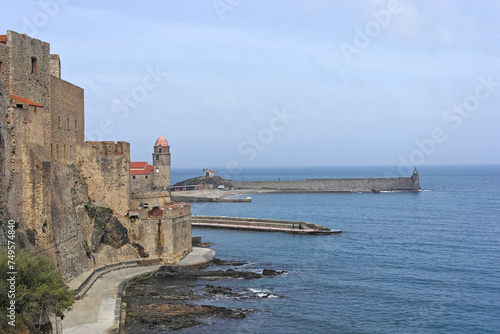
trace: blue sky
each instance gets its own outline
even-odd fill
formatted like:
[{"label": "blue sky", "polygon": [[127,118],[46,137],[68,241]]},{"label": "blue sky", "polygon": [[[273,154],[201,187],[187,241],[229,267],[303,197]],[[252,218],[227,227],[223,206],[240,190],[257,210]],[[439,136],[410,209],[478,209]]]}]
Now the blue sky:
[{"label": "blue sky", "polygon": [[131,143],[133,160],[150,160],[154,142],[161,133],[170,141],[173,167],[232,168],[250,166],[315,166],[362,165],[419,166],[433,164],[500,164],[500,158],[500,21],[500,3],[496,1],[449,1],[445,0],[399,1],[298,0],[114,1],[41,0],[12,2],[2,8],[0,24],[2,31],[11,30],[28,34],[51,44],[51,51],[62,56],[62,78],[85,89],[86,140],[124,140]]}]

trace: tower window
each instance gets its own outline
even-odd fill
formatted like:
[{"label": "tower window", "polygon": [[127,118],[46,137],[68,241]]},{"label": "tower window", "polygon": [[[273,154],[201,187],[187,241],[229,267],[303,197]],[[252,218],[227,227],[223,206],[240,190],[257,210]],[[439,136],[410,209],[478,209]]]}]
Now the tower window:
[{"label": "tower window", "polygon": [[0,59],[0,74],[4,74],[4,63],[2,59]]},{"label": "tower window", "polygon": [[58,128],[61,128],[61,118],[62,117],[58,116]]},{"label": "tower window", "polygon": [[145,178],[148,179],[148,176],[146,174]]},{"label": "tower window", "polygon": [[70,130],[70,119],[71,118],[67,117],[67,130]]},{"label": "tower window", "polygon": [[38,69],[37,58],[35,57],[31,57],[31,74],[38,74]]},{"label": "tower window", "polygon": [[77,127],[77,118],[76,120],[75,118],[74,123],[75,132],[78,132]]},{"label": "tower window", "polygon": [[137,176],[133,175],[133,179],[136,179],[136,177]]},{"label": "tower window", "polygon": [[160,146],[159,151],[159,153],[162,153],[162,150]]},{"label": "tower window", "polygon": [[159,160],[159,155],[156,155],[156,160]]}]

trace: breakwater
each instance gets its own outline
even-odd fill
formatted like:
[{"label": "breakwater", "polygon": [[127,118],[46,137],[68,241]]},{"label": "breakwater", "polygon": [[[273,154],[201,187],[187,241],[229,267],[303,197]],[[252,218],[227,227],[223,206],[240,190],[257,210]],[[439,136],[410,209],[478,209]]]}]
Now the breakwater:
[{"label": "breakwater", "polygon": [[369,192],[392,191],[417,191],[421,190],[418,173],[416,169],[411,177],[385,178],[344,178],[310,179],[295,181],[233,181],[236,189],[270,190],[280,192]]},{"label": "breakwater", "polygon": [[234,217],[212,216],[192,216],[191,225],[197,227],[221,228],[232,229],[249,230],[269,232],[280,232],[298,234],[326,235],[340,233],[340,230],[332,230],[321,225],[315,224],[309,222],[280,220]]},{"label": "breakwater", "polygon": [[175,193],[172,193],[171,196],[173,201],[176,202],[197,203],[204,202],[213,202],[222,203],[220,202],[229,203],[246,203],[251,202],[251,198],[224,198],[204,196],[193,196],[179,195]]}]

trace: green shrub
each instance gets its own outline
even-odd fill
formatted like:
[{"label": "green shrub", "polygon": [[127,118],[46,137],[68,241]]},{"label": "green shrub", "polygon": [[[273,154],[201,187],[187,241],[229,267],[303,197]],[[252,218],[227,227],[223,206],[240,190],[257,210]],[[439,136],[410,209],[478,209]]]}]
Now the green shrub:
[{"label": "green shrub", "polygon": [[[10,261],[15,262],[15,294],[15,298],[9,298],[9,282],[5,279],[0,280],[0,308],[4,310],[10,305],[10,301],[14,299],[16,303],[16,322],[23,321],[30,325],[31,327],[46,315],[64,311],[70,309],[74,302],[74,293],[64,282],[62,274],[51,260],[41,255],[31,256],[26,250],[17,248],[15,258],[9,257],[8,251],[4,248],[0,250],[0,277],[5,278],[9,278],[8,272],[13,272],[12,268],[8,267]],[[6,317],[2,317],[2,327],[5,327],[7,321]]]}]

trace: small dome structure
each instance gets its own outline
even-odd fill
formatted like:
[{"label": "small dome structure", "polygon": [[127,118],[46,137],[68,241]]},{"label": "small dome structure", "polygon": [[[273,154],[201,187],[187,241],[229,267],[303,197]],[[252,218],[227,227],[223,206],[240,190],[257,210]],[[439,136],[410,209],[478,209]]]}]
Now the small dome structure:
[{"label": "small dome structure", "polygon": [[162,134],[156,141],[155,146],[162,146],[164,147],[169,146],[168,142],[164,136]]}]

